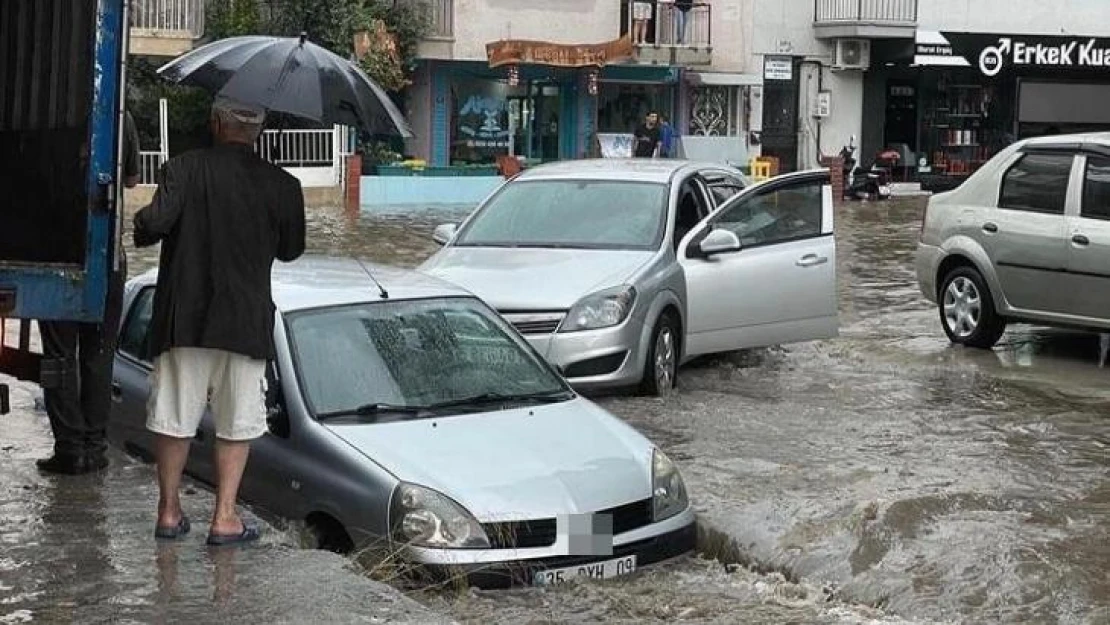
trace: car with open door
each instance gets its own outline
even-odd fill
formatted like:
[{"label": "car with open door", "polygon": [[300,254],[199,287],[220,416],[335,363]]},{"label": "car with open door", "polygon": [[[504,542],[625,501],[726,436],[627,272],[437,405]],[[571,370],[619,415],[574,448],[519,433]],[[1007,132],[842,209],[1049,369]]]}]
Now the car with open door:
[{"label": "car with open door", "polygon": [[[695,517],[679,470],[667,456],[636,430],[572,390],[562,377],[497,313],[467,291],[418,273],[367,265],[355,260],[308,257],[274,268],[275,352],[268,375],[269,432],[254,442],[239,493],[244,501],[266,516],[303,522],[312,530],[319,547],[340,551],[378,552],[392,558],[399,569],[443,578],[463,577],[478,586],[558,583],[575,577],[610,578],[692,551],[696,537]],[[129,281],[114,374],[114,408],[109,429],[110,440],[138,457],[152,458],[153,436],[144,428],[151,366],[145,358],[156,278],[153,271]],[[185,471],[203,483],[214,483],[212,415],[203,416]]]},{"label": "car with open door", "polygon": [[601,159],[550,164],[531,169],[502,185],[460,225],[444,224],[433,235],[444,246],[418,270],[457,284],[481,297],[511,322],[546,359],[557,366],[577,389],[638,387],[646,393],[660,395],[674,389],[680,364],[705,354],[834,337],[839,333],[832,200],[829,172],[822,169],[780,176],[753,186],[716,164],[662,159]]}]

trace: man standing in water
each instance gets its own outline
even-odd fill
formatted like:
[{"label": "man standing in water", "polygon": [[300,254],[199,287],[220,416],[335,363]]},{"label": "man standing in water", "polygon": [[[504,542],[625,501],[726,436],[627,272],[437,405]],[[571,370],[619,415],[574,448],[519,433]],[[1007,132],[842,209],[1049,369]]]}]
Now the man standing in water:
[{"label": "man standing in water", "polygon": [[274,311],[271,290],[271,267],[275,259],[288,262],[300,257],[305,247],[305,217],[302,190],[298,179],[255,155],[253,147],[264,125],[265,109],[219,98],[213,106],[210,122],[216,146],[175,157],[162,168],[160,184],[151,204],[137,213],[133,222],[136,247],[163,243],[152,315],[149,358],[154,362],[147,428],[156,434],[156,454],[160,492],[155,537],[174,540],[190,531],[190,523],[180,506],[179,489],[190,446],[206,407],[210,406],[216,427],[217,500],[207,540],[209,545],[234,545],[258,540],[259,529],[243,523],[234,506],[252,441],[266,432],[265,369],[274,356],[273,337]]},{"label": "man standing in water", "polygon": [[[112,269],[113,258],[109,258],[109,273],[104,314],[101,322],[89,323],[66,321],[39,321],[45,369],[54,373],[52,384],[44,384],[44,402],[55,441],[53,456],[36,461],[37,467],[46,473],[76,475],[95,472],[108,467],[106,432],[111,409],[111,385],[114,354],[122,308],[123,292],[126,279],[126,259],[121,246],[118,268]],[[123,183],[126,188],[136,187],[140,180],[140,157],[138,133],[132,116],[126,110],[123,115],[122,150]],[[81,145],[79,161],[82,172],[86,171],[89,155],[88,144]],[[78,194],[80,210],[86,210],[87,198],[83,192]],[[121,206],[112,220],[120,218]]]}]

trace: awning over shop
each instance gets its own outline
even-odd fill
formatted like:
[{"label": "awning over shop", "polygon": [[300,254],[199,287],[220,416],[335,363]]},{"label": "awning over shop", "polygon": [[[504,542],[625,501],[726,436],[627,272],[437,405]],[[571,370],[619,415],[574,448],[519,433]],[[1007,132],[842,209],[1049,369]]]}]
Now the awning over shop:
[{"label": "awning over shop", "polygon": [[921,66],[939,66],[970,67],[969,62],[963,57],[955,53],[952,45],[940,31],[929,31],[917,30],[915,40],[915,47],[914,64]]},{"label": "awning over shop", "polygon": [[498,67],[506,65],[522,65],[531,64],[570,68],[599,67],[632,58],[633,54],[633,46],[630,39],[626,36],[616,40],[599,44],[564,44],[527,40],[503,40],[486,44],[489,67]]}]

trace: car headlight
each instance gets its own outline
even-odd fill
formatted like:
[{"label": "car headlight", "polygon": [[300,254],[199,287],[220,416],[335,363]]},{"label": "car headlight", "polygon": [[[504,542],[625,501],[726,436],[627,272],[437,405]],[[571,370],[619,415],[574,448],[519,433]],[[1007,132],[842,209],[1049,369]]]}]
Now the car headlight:
[{"label": "car headlight", "polygon": [[688,506],[688,499],[684,482],[676,466],[664,453],[656,449],[653,454],[653,469],[652,473],[653,489],[653,518],[656,522],[665,520],[674,516],[685,510]]},{"label": "car headlight", "polygon": [[390,507],[390,525],[393,539],[398,542],[419,547],[464,549],[489,548],[490,544],[484,530],[475,518],[460,505],[442,493],[414,484],[402,483],[395,491]]},{"label": "car headlight", "polygon": [[606,328],[618,325],[624,322],[631,313],[636,296],[636,290],[630,286],[622,286],[597,292],[582,299],[571,308],[559,331],[564,332],[571,332]]}]

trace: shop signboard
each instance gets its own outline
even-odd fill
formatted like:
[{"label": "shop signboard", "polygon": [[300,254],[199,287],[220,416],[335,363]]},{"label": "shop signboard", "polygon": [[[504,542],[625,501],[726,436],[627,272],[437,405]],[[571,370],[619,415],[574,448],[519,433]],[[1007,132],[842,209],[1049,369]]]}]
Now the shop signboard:
[{"label": "shop signboard", "polygon": [[564,44],[527,40],[503,40],[490,43],[486,46],[489,66],[493,68],[508,65],[533,64],[566,68],[599,67],[631,58],[634,52],[631,40],[626,36],[619,39],[599,44]]},{"label": "shop signboard", "polygon": [[967,64],[990,79],[1005,72],[1034,73],[1041,75],[1066,75],[1087,76],[1104,74],[1110,78],[1110,39],[1097,37],[1021,35],[951,32],[942,32],[942,36],[949,42],[952,55],[964,59]]},{"label": "shop signboard", "polygon": [[764,62],[764,80],[789,81],[793,80],[793,61],[792,57],[786,56],[766,56]]}]

